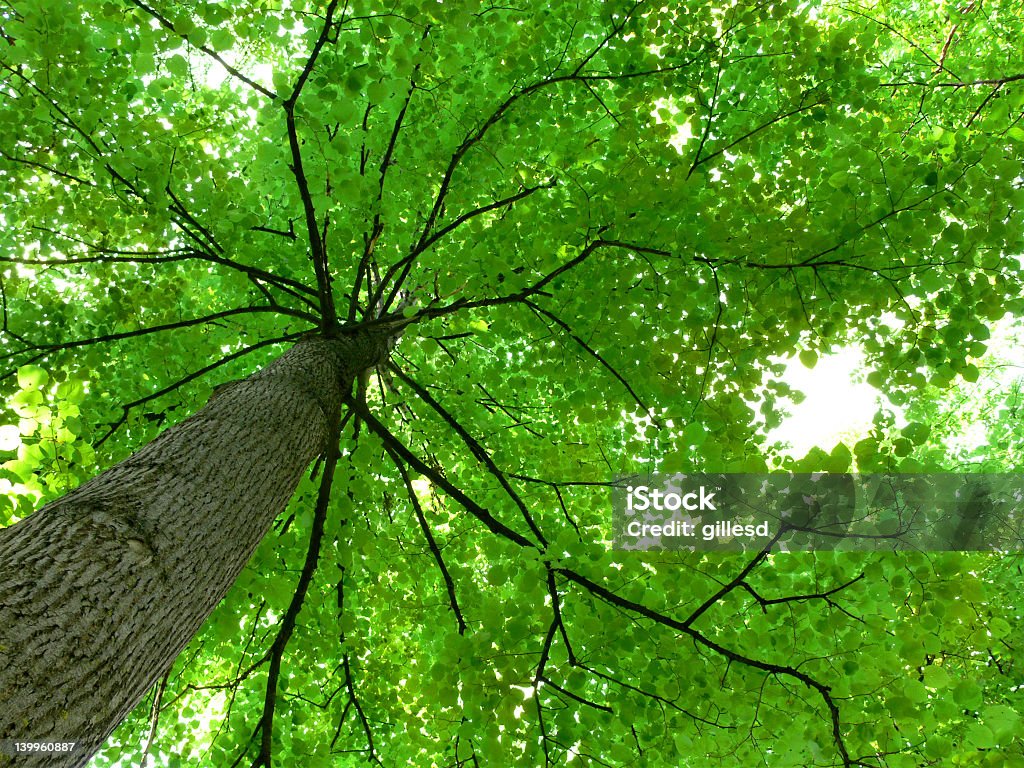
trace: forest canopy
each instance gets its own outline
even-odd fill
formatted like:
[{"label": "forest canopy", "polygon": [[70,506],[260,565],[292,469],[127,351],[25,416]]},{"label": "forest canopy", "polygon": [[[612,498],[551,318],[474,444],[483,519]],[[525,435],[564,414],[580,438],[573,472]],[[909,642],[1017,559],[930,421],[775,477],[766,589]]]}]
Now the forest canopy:
[{"label": "forest canopy", "polygon": [[[356,332],[387,335],[383,352],[346,394],[333,445],[308,471],[223,600],[171,667],[98,752],[91,765],[522,766],[1024,766],[1020,554],[937,552],[624,552],[611,549],[611,483],[633,473],[660,472],[1016,472],[1022,447],[1013,328],[1024,310],[1021,271],[1024,242],[1024,21],[1016,2],[633,2],[16,0],[0,5],[0,382],[5,398],[0,441],[0,527],[13,526],[153,440],[304,339]],[[787,365],[813,370],[828,355],[854,347],[880,400],[870,428],[794,455],[769,435],[805,396],[788,382]]]}]

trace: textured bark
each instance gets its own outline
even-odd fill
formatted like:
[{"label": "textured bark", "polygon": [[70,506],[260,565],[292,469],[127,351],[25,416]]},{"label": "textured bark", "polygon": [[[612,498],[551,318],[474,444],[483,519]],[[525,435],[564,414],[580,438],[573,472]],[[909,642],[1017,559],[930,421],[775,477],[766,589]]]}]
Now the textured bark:
[{"label": "textured bark", "polygon": [[73,767],[84,765],[120,721],[166,671],[230,587],[276,516],[283,510],[308,464],[323,451],[330,418],[335,418],[355,376],[387,355],[387,339],[365,336],[305,339],[257,374],[219,389],[200,412],[165,432],[129,458],[17,524],[0,531],[0,739],[75,741],[81,746],[73,754],[10,758],[0,754],[0,765]]}]

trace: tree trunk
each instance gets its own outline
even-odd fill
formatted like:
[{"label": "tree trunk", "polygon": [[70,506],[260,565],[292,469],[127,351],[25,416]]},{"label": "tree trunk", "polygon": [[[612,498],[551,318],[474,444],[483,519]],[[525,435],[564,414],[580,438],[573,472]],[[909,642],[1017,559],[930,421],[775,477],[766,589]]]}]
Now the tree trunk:
[{"label": "tree trunk", "polygon": [[[162,676],[228,590],[277,515],[284,509],[309,463],[324,450],[329,420],[336,417],[355,376],[387,355],[387,339],[364,335],[305,339],[257,374],[221,387],[199,413],[168,430],[132,456],[0,534],[0,739],[77,743],[74,753],[0,757],[0,766],[83,766],[116,726]],[[11,741],[1,744],[9,754]]]}]

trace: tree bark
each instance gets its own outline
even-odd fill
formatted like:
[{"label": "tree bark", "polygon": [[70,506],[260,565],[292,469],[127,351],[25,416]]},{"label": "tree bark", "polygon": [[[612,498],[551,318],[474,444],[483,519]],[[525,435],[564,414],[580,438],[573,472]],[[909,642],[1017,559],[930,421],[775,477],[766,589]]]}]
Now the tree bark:
[{"label": "tree bark", "polygon": [[123,718],[166,671],[226,593],[277,515],[284,509],[309,463],[324,450],[331,417],[335,419],[356,375],[387,357],[388,339],[363,335],[304,339],[257,374],[220,388],[200,412],[170,429],[124,461],[0,533],[0,740],[76,741],[74,753],[0,757],[0,765],[77,767],[84,765]]}]

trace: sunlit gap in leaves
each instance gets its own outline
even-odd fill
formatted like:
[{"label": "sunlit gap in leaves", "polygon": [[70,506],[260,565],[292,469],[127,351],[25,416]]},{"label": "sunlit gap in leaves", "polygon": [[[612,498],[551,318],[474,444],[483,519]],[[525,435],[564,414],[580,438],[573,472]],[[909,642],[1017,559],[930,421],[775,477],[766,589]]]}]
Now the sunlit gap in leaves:
[{"label": "sunlit gap in leaves", "polygon": [[977,380],[972,383],[961,379],[950,389],[935,420],[936,441],[944,447],[956,470],[968,471],[978,468],[982,470],[1011,471],[1020,466],[1018,416],[1024,388],[1024,327],[1017,318],[1007,317],[992,324],[987,354],[976,362],[979,372]]},{"label": "sunlit gap in leaves", "polygon": [[[202,75],[202,82],[211,90],[215,90],[221,87],[227,80],[228,87],[241,88],[245,86],[237,86],[230,81],[228,71],[218,62],[210,60],[208,64],[202,64],[207,67]],[[262,62],[248,65],[245,73],[255,81],[269,88],[272,84],[273,66]],[[228,51],[223,54],[228,63],[235,67],[237,56],[231,55],[232,51]]]},{"label": "sunlit gap in leaves", "polygon": [[[969,358],[978,369],[977,380],[971,381],[958,375],[942,395],[936,414],[917,413],[922,405],[911,401],[902,406],[893,404],[885,394],[865,381],[870,367],[861,348],[849,345],[817,360],[810,368],[796,356],[776,361],[787,366],[779,381],[803,396],[783,405],[783,423],[767,432],[767,444],[781,444],[780,454],[795,459],[803,458],[814,446],[828,452],[840,442],[851,448],[873,430],[875,414],[884,409],[894,415],[890,431],[894,436],[910,422],[926,419],[933,424],[932,448],[945,452],[942,464],[952,471],[1008,471],[1017,466],[1014,428],[1017,409],[1024,399],[1024,328],[1018,320],[1008,317],[993,324],[985,353],[981,358]],[[993,463],[992,456],[1003,456]]]},{"label": "sunlit gap in leaves", "polygon": [[[187,738],[173,744],[150,745],[145,768],[174,768],[181,766],[204,764],[208,757],[208,752],[195,745],[211,743],[228,714],[230,703],[230,696],[226,690],[193,690],[188,693],[190,699],[181,710],[191,729]],[[140,756],[146,748],[146,742],[118,741],[116,735],[109,740],[109,746],[119,746],[120,750],[111,762],[93,761],[106,768],[137,768]],[[154,694],[150,693],[146,701],[150,703]]]},{"label": "sunlit gap in leaves", "polygon": [[874,415],[880,404],[881,393],[864,381],[865,361],[863,351],[858,347],[850,345],[818,360],[810,369],[796,357],[782,361],[786,368],[781,380],[793,390],[804,395],[803,399],[789,406],[781,424],[768,432],[767,443],[782,443],[782,453],[793,458],[801,458],[816,446],[827,452],[842,441],[850,448],[870,431]]},{"label": "sunlit gap in leaves", "polygon": [[[180,67],[191,73],[195,82],[201,83],[207,90],[216,91],[224,87],[238,94],[246,94],[249,86],[234,79],[222,63],[182,42],[177,48],[168,49],[171,55],[162,60],[163,70],[168,70],[172,67]],[[274,64],[267,62],[253,60],[251,55],[234,47],[230,31],[225,29],[219,32],[224,36],[217,40],[209,41],[226,64],[244,71],[246,76],[254,82],[268,88],[274,87]],[[300,22],[286,33],[298,44],[307,30]],[[140,81],[146,89],[164,73],[161,69],[140,77]],[[259,116],[257,110],[250,105],[241,110],[249,120],[256,122]],[[219,157],[218,150],[201,141],[200,145],[207,154]],[[174,125],[165,117],[161,117],[160,121],[169,131]],[[149,23],[155,29],[160,28],[160,22],[153,18]],[[171,59],[179,59],[177,63],[169,64]]]},{"label": "sunlit gap in leaves", "polygon": [[[799,460],[815,448],[830,454],[840,443],[852,451],[857,443],[868,436],[876,426],[877,416],[884,411],[891,415],[893,428],[902,429],[908,422],[903,405],[891,401],[884,392],[868,382],[871,366],[862,347],[857,344],[848,344],[819,357],[818,353],[807,349],[788,358],[772,357],[771,363],[784,365],[784,372],[777,380],[780,403],[776,406],[783,420],[766,431],[766,444],[776,449],[782,457]],[[902,330],[905,322],[891,312],[878,317],[879,326]],[[762,387],[754,407],[760,412],[768,392],[768,387]],[[858,470],[855,463],[850,471]]]}]

